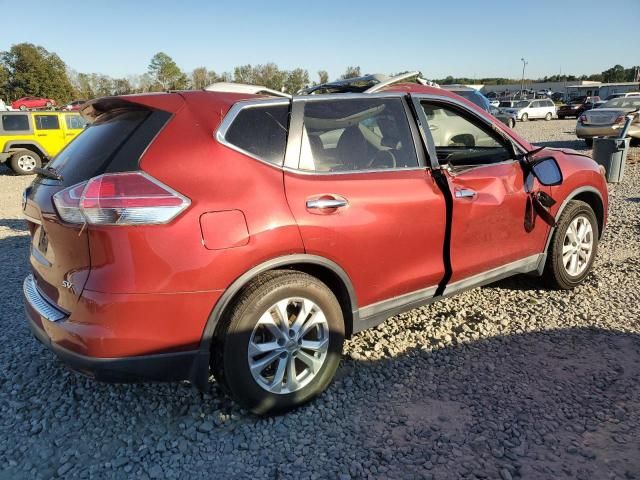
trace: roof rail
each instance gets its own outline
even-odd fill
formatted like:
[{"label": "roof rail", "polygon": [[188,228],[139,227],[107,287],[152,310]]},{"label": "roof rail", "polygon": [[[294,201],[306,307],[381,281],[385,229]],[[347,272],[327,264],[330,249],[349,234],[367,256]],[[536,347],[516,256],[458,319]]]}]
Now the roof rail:
[{"label": "roof rail", "polygon": [[263,95],[291,98],[289,94],[275,90],[262,86],[228,82],[216,82],[204,88],[207,91],[217,92],[240,93]]}]

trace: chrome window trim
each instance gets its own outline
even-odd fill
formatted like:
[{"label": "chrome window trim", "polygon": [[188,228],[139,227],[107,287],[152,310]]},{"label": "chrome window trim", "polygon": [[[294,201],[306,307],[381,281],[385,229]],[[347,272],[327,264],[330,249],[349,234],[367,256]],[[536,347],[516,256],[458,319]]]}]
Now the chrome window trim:
[{"label": "chrome window trim", "polygon": [[493,131],[497,131],[499,136],[513,145],[516,154],[526,154],[528,151],[513,138],[501,128],[497,121],[496,123],[490,121],[471,109],[464,103],[448,96],[422,93],[411,93],[411,97],[415,99],[419,102],[424,101],[433,101],[448,104],[452,104],[456,107],[461,109],[465,112],[481,122]]},{"label": "chrome window trim", "polygon": [[[426,156],[419,142],[419,134],[413,125],[414,119],[411,111],[407,103],[407,92],[386,92],[384,93],[359,93],[327,94],[294,96],[291,112],[289,136],[283,169],[289,173],[304,175],[343,175],[397,172],[421,170],[426,170]],[[417,162],[417,167],[397,168],[387,168],[360,170],[330,171],[299,170],[300,153],[302,142],[302,133],[304,126],[304,105],[308,102],[313,102],[325,100],[354,100],[371,98],[376,99],[392,98],[401,100],[402,105],[408,125]]]},{"label": "chrome window trim", "polygon": [[49,302],[39,291],[35,282],[34,276],[30,273],[25,279],[23,283],[23,291],[26,302],[41,316],[48,321],[55,322],[68,318],[66,314],[49,303]]},{"label": "chrome window trim", "polygon": [[[289,98],[262,98],[258,99],[243,100],[236,103],[229,109],[218,128],[214,133],[214,137],[216,141],[225,146],[242,154],[269,166],[281,169],[284,163],[275,164],[250,152],[249,152],[234,144],[226,140],[225,136],[229,129],[240,112],[246,109],[253,108],[261,108],[271,106],[290,106],[291,102]],[[285,145],[285,156],[286,158],[287,147]],[[290,127],[287,136],[289,138],[290,131]]]}]

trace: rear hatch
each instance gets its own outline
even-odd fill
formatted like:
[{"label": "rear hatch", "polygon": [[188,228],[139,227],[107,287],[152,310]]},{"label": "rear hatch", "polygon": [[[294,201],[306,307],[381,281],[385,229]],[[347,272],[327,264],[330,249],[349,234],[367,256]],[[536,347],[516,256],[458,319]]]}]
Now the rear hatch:
[{"label": "rear hatch", "polygon": [[[87,226],[66,223],[61,220],[52,201],[53,194],[105,173],[138,170],[139,159],[150,143],[170,118],[170,113],[137,103],[133,99],[109,98],[93,101],[83,109],[83,115],[92,122],[86,129],[52,160],[46,168],[52,175],[38,175],[25,192],[24,203],[24,212],[31,234],[31,249],[30,262],[38,290],[52,302],[67,312],[72,311],[87,280],[91,266],[88,231]],[[59,174],[59,179],[48,178]]]}]

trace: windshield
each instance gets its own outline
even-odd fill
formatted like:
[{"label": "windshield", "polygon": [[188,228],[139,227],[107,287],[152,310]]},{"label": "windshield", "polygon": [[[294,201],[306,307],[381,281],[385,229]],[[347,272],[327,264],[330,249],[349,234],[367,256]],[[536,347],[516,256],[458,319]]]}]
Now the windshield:
[{"label": "windshield", "polygon": [[569,103],[572,104],[581,104],[585,102],[587,98],[586,96],[580,96],[582,97],[577,97],[573,99],[571,99]]},{"label": "windshield", "polygon": [[490,104],[488,100],[485,96],[478,92],[474,90],[456,90],[452,91],[475,104],[485,111],[489,111]]},{"label": "windshield", "polygon": [[620,97],[622,98],[617,98],[613,100],[607,102],[600,108],[612,108],[633,109],[640,108],[640,97]]},{"label": "windshield", "polygon": [[529,106],[530,102],[528,101],[520,101],[515,104],[516,109],[517,108],[526,108]]}]

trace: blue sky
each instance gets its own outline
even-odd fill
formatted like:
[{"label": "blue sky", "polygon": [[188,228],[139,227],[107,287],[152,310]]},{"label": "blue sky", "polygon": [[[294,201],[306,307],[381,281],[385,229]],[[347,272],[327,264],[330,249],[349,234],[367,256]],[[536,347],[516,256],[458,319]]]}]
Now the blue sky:
[{"label": "blue sky", "polygon": [[172,0],[30,1],[28,11],[17,12],[19,1],[0,0],[0,11],[4,24],[12,24],[16,18],[28,19],[22,28],[0,28],[0,51],[20,42],[36,43],[59,54],[70,67],[81,72],[97,72],[115,76],[143,73],[154,53],[164,50],[186,71],[202,65],[219,72],[232,70],[235,65],[275,62],[282,68],[306,67],[314,80],[318,69],[326,69],[332,79],[340,75],[348,65],[359,65],[364,73],[420,70],[429,79],[447,75],[475,77],[494,76],[518,78],[521,73],[521,56],[528,61],[527,76],[532,78],[561,72],[577,74],[597,73],[618,63],[627,67],[640,63],[640,0],[615,0],[610,8],[602,0],[473,1],[469,0],[409,1],[401,2],[351,1],[333,2],[326,0],[286,2]]}]

